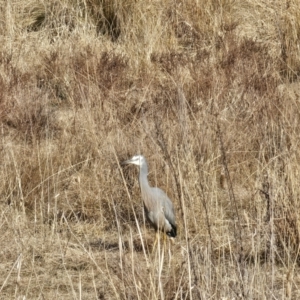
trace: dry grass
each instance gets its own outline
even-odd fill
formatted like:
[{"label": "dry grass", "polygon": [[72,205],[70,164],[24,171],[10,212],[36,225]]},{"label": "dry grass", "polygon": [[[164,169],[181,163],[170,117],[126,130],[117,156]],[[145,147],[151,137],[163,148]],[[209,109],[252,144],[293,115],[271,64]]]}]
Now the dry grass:
[{"label": "dry grass", "polygon": [[[300,67],[299,43],[300,23],[298,1],[211,1],[125,1],[121,0],[57,1],[6,1],[0,0],[0,125],[1,134],[0,193],[1,235],[0,268],[0,299],[295,299],[299,297],[300,190],[299,185],[300,164],[299,160],[300,86],[298,82]],[[154,232],[144,220],[136,169],[120,166],[119,162],[139,153],[144,154],[149,162],[151,184],[163,188],[173,201],[176,208],[179,233],[174,245],[161,243],[153,252]]]}]

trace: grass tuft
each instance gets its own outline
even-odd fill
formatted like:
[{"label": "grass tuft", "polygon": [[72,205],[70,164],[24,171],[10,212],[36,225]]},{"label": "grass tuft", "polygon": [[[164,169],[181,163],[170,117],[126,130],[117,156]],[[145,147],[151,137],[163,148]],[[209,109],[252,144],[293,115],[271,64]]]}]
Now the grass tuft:
[{"label": "grass tuft", "polygon": [[[297,1],[264,3],[255,0],[239,1],[125,1],[121,0],[57,1],[0,1],[0,132],[0,213],[1,217],[0,298],[127,299],[299,299],[299,244],[300,240],[299,213],[299,93],[299,11]],[[155,234],[144,215],[136,168],[124,167],[119,163],[136,154],[142,154],[148,159],[150,184],[163,189],[173,201],[177,217],[178,235],[174,244],[161,238],[157,247],[153,247]]]}]

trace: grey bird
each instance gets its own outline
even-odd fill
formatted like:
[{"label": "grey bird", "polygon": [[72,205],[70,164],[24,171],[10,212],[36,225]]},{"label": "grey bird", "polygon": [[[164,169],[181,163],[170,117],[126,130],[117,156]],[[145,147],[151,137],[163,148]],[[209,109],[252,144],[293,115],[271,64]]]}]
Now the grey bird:
[{"label": "grey bird", "polygon": [[130,159],[122,163],[125,164],[132,164],[136,165],[140,167],[139,180],[141,191],[142,199],[144,203],[145,212],[148,219],[151,223],[155,229],[157,233],[161,231],[165,233],[172,238],[176,237],[177,231],[175,216],[173,205],[171,201],[165,193],[165,192],[160,189],[156,187],[150,187],[148,180],[148,167],[147,162],[144,156],[140,155],[136,155]]}]

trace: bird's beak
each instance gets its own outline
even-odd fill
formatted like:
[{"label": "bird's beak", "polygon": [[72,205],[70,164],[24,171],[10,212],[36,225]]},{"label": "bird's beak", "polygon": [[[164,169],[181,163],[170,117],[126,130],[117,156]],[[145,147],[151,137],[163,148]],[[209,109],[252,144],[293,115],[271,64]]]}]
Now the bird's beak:
[{"label": "bird's beak", "polygon": [[120,164],[122,165],[125,165],[131,163],[131,159],[124,161]]}]

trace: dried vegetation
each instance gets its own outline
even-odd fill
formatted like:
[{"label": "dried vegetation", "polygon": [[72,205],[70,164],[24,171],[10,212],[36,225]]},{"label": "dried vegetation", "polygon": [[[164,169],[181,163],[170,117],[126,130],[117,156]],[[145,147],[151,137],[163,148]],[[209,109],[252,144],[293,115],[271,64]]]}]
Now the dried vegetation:
[{"label": "dried vegetation", "polygon": [[[295,299],[300,297],[299,288],[300,199],[299,178],[300,170],[299,157],[300,87],[298,80],[300,69],[299,41],[300,29],[300,1],[219,0],[158,1],[90,0],[86,1],[0,0],[0,156],[0,212],[1,216],[0,299]],[[120,167],[119,162],[139,152],[146,156],[150,165],[149,181],[167,191],[176,208],[179,234],[174,245],[167,243],[152,251],[154,232],[144,220],[136,169]]]}]

